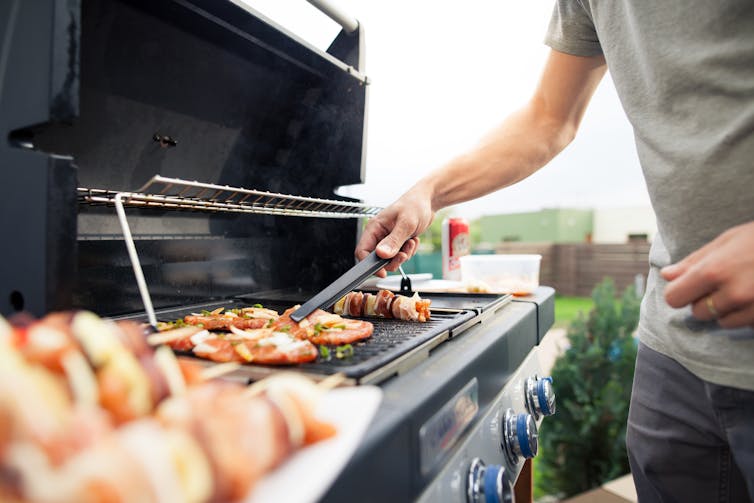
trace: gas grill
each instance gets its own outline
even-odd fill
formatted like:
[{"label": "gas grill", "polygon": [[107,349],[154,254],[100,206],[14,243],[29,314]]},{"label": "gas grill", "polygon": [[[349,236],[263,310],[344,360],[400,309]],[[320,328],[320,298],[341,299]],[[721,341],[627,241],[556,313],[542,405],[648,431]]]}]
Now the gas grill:
[{"label": "gas grill", "polygon": [[[380,209],[337,195],[337,187],[363,183],[368,80],[364,72],[363,32],[359,23],[320,0],[309,0],[344,27],[326,51],[320,51],[252,9],[226,0],[15,0],[0,4],[0,129],[7,141],[0,143],[0,168],[4,179],[0,221],[7,234],[0,261],[0,310],[5,316],[23,310],[39,316],[59,309],[89,309],[107,317],[168,321],[204,309],[241,307],[258,303],[280,311],[306,300],[354,264],[353,251],[363,221]],[[531,296],[426,293],[432,301],[432,321],[423,324],[376,319],[373,338],[355,345],[353,356],[325,359],[292,368],[318,379],[340,371],[351,385],[374,384],[383,388],[384,400],[357,453],[323,500],[328,501],[497,501],[516,479],[526,459],[536,453],[536,424],[554,408],[551,383],[540,376],[535,347],[553,321],[553,290],[544,286]],[[278,371],[277,367],[246,365],[230,377],[248,382]]]}]

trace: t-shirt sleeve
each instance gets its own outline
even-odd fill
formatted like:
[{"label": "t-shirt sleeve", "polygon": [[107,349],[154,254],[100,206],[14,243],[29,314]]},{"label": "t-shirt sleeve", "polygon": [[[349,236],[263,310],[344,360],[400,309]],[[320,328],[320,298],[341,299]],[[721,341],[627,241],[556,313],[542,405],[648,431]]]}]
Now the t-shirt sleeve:
[{"label": "t-shirt sleeve", "polygon": [[545,44],[558,51],[577,56],[595,56],[603,53],[590,13],[585,9],[580,0],[556,0],[553,12],[545,38]]}]

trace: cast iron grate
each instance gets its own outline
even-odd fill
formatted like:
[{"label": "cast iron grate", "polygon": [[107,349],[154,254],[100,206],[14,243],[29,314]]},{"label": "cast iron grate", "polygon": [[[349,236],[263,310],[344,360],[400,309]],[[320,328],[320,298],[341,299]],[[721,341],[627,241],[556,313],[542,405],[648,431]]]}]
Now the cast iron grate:
[{"label": "cast iron grate", "polygon": [[[354,354],[340,359],[335,357],[336,351],[330,346],[330,358],[324,358],[321,354],[315,362],[289,367],[275,367],[250,364],[243,367],[247,369],[295,369],[309,373],[327,375],[340,372],[357,381],[361,381],[366,377],[377,373],[382,374],[383,379],[393,375],[389,372],[379,372],[386,367],[427,344],[438,339],[440,343],[447,337],[452,329],[464,324],[478,315],[475,311],[461,310],[457,312],[447,312],[433,313],[432,319],[424,323],[388,319],[374,318],[364,318],[374,324],[374,333],[369,339],[352,344]],[[159,321],[170,321],[204,309],[210,310],[222,306],[227,309],[250,305],[239,301],[229,301],[210,305],[166,310],[157,313]],[[261,302],[265,307],[282,312],[293,305],[274,302]]]}]

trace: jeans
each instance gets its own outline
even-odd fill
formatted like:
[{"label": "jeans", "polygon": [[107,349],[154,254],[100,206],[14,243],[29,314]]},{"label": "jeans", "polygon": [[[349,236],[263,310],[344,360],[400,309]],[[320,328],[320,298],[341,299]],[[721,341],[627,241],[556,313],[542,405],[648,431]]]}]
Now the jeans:
[{"label": "jeans", "polygon": [[630,464],[640,503],[659,502],[754,502],[754,392],[712,384],[698,378],[672,359],[640,344],[637,358],[626,438]]}]

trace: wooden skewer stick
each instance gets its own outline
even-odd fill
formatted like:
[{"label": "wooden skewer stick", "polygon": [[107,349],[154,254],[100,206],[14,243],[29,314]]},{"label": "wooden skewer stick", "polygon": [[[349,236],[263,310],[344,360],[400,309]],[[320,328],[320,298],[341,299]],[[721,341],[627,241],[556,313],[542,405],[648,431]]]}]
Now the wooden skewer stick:
[{"label": "wooden skewer stick", "polygon": [[320,389],[324,390],[328,390],[336,388],[346,380],[345,374],[341,372],[333,374],[318,382],[317,385]]},{"label": "wooden skewer stick", "polygon": [[194,335],[204,330],[203,328],[194,326],[188,326],[157,333],[151,334],[147,336],[147,342],[152,346],[157,346]]},{"label": "wooden skewer stick", "polygon": [[217,378],[232,372],[240,368],[241,364],[237,362],[227,362],[218,364],[207,367],[201,370],[199,374],[202,380],[209,380]]}]

